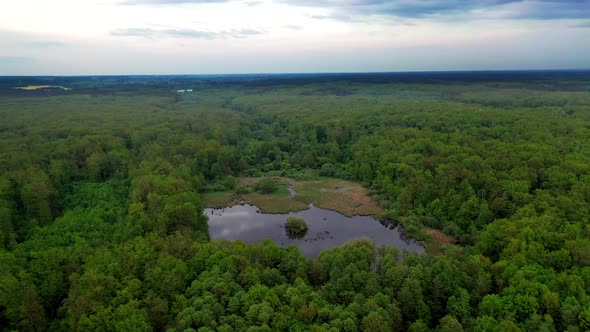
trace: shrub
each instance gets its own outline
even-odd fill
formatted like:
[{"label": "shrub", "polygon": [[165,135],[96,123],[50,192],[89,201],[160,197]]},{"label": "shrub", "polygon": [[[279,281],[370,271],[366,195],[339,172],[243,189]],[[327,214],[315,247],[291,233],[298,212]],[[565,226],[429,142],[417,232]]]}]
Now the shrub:
[{"label": "shrub", "polygon": [[229,175],[225,177],[222,182],[224,187],[227,189],[225,190],[232,190],[236,188],[237,182],[236,178],[230,175]]},{"label": "shrub", "polygon": [[290,238],[300,238],[304,237],[308,230],[308,226],[306,222],[303,218],[293,216],[289,216],[286,221],[285,227],[287,234]]},{"label": "shrub", "polygon": [[264,178],[257,183],[256,188],[259,191],[264,194],[269,194],[274,192],[278,189],[278,185],[274,179],[270,178]]},{"label": "shrub", "polygon": [[236,194],[241,195],[245,194],[249,194],[251,192],[250,187],[243,185],[239,185],[238,187],[237,185],[236,191],[235,189]]},{"label": "shrub", "polygon": [[329,163],[326,163],[321,166],[320,173],[319,171],[320,176],[327,176],[331,177],[334,176],[335,170],[335,168],[333,164]]}]

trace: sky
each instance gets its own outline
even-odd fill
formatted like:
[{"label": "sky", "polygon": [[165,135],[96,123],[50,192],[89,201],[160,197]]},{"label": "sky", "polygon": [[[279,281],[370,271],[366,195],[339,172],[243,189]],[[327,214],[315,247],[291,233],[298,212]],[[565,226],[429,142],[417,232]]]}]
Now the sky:
[{"label": "sky", "polygon": [[249,0],[0,0],[0,75],[111,75],[134,74],[199,74],[345,72],[561,69],[590,69],[590,0]]}]

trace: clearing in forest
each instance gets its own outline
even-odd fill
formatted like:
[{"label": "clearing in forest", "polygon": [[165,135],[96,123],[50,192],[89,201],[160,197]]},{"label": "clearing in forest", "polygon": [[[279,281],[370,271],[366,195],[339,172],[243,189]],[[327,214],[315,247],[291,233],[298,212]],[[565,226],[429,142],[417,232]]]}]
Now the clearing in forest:
[{"label": "clearing in forest", "polygon": [[37,86],[33,85],[29,85],[31,86],[15,87],[15,89],[31,91],[33,90],[46,89],[61,89],[67,91],[71,90],[73,89],[61,86],[41,85]]},{"label": "clearing in forest", "polygon": [[[299,181],[285,177],[275,177],[274,179],[278,184],[277,190],[269,194],[264,194],[257,191],[246,190],[245,193],[236,193],[241,190],[231,191],[206,193],[202,194],[202,199],[205,206],[210,207],[223,207],[241,203],[246,203],[258,206],[263,213],[285,213],[303,210],[308,208],[309,204],[313,204],[318,207],[333,210],[348,216],[357,215],[370,215],[379,216],[383,211],[368,194],[368,190],[358,183],[332,178],[320,178],[316,180]],[[263,177],[247,177],[238,179],[238,188],[253,188]],[[289,186],[295,190],[295,195],[290,195]]]}]

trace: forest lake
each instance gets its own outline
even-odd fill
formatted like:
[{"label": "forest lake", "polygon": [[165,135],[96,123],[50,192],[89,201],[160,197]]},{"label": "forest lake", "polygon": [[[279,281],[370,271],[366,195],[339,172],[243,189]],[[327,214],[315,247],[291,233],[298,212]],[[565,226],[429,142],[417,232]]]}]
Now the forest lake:
[{"label": "forest lake", "polygon": [[[261,213],[260,209],[253,205],[244,204],[221,208],[206,208],[205,213],[209,219],[209,234],[212,239],[240,240],[249,243],[257,243],[269,238],[280,246],[285,247],[294,244],[306,257],[317,257],[322,250],[340,246],[352,240],[365,237],[375,243],[378,247],[383,245],[394,246],[402,250],[422,253],[426,250],[417,241],[404,237],[399,226],[387,225],[380,222],[372,216],[355,216],[349,217],[335,211],[319,208],[310,203],[308,209],[287,214],[271,214]],[[304,218],[308,226],[308,230],[305,236],[299,239],[288,237],[284,227],[287,217],[292,215]]]}]

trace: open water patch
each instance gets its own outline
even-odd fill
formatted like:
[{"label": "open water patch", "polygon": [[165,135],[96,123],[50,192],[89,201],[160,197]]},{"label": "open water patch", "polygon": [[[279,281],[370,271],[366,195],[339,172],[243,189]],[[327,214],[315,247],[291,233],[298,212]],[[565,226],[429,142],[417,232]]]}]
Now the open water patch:
[{"label": "open water patch", "polygon": [[[399,226],[394,227],[383,224],[371,216],[355,216],[349,217],[335,211],[319,208],[311,204],[309,209],[288,214],[270,214],[262,213],[259,208],[253,205],[245,204],[222,208],[206,208],[205,213],[209,219],[209,234],[212,239],[240,240],[249,243],[257,243],[267,239],[271,239],[280,246],[285,247],[292,244],[297,246],[304,255],[310,257],[317,257],[322,250],[342,245],[352,240],[365,237],[374,242],[377,246],[388,245],[415,252],[425,252],[424,248],[415,240],[406,238],[402,233]],[[293,215],[304,218],[308,226],[308,230],[304,238],[289,238],[284,227],[286,219],[289,215]]]}]

